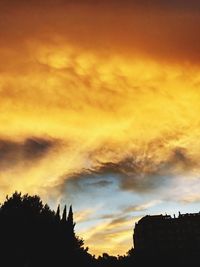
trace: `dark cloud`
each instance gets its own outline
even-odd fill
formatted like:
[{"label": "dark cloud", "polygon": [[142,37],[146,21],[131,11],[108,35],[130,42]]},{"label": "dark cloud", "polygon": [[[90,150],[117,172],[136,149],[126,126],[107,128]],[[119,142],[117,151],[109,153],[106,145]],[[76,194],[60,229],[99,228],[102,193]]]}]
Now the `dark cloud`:
[{"label": "dark cloud", "polygon": [[157,164],[149,158],[144,158],[138,162],[137,157],[133,156],[124,159],[116,163],[108,162],[103,164],[95,171],[101,174],[102,176],[108,174],[115,174],[117,179],[118,179],[119,185],[122,190],[134,191],[139,192],[144,192],[156,189],[168,182],[168,178],[167,171],[169,162],[161,162]]},{"label": "dark cloud", "polygon": [[61,182],[56,189],[57,190],[61,192],[61,194],[66,194],[66,191],[69,196],[72,191],[74,196],[74,192],[79,193],[79,192],[84,193],[93,192],[97,192],[96,189],[103,189],[108,187],[112,185],[113,183],[110,176],[106,174],[102,176],[100,172],[94,170],[86,169],[85,169],[81,171],[83,172],[72,174],[71,176],[67,175],[68,176],[62,176]]},{"label": "dark cloud", "polygon": [[165,186],[170,183],[172,178],[177,174],[186,172],[191,170],[193,167],[199,165],[189,155],[188,151],[185,148],[178,147],[173,149],[169,157],[166,157],[166,161],[156,161],[147,155],[138,161],[137,155],[133,155],[123,159],[119,162],[115,163],[110,162],[104,163],[99,167],[98,172],[102,174],[111,173],[119,174],[117,177],[119,181],[120,188],[123,190],[134,191],[139,192],[143,192],[155,190]]},{"label": "dark cloud", "polygon": [[113,182],[112,181],[104,180],[99,180],[101,181],[96,181],[88,183],[89,186],[98,187],[103,187],[101,188],[106,187],[112,184]]},{"label": "dark cloud", "polygon": [[0,164],[1,168],[8,168],[13,167],[17,164],[25,162],[27,163],[31,163],[42,158],[56,145],[57,141],[56,141],[52,139],[32,138],[28,138],[21,142],[20,142],[9,140],[1,139],[0,142]]},{"label": "dark cloud", "polygon": [[51,140],[48,140],[36,138],[28,138],[30,139],[26,139],[23,145],[24,153],[24,157],[31,160],[39,158],[43,156],[55,145],[55,141]]},{"label": "dark cloud", "polygon": [[[168,186],[169,186],[175,176],[189,171],[199,164],[189,156],[188,150],[178,147],[171,151],[170,155],[164,160],[156,160],[148,155],[141,157],[143,158],[138,157],[138,154],[133,154],[117,162],[107,162],[103,163],[99,162],[97,167],[93,169],[83,170],[82,172],[66,177],[61,185],[59,185],[60,190],[65,193],[67,187],[73,188],[73,191],[84,191],[91,190],[91,187],[97,189],[101,187],[106,187],[114,183],[119,186],[120,190],[130,191],[144,193],[156,191]],[[129,209],[132,211],[138,211],[139,206],[133,206]],[[146,207],[139,207],[142,209]],[[115,182],[112,180],[115,179]]]},{"label": "dark cloud", "polygon": [[190,158],[186,149],[182,148],[177,148],[172,151],[171,162],[177,165],[178,164],[180,164],[184,169],[191,168],[191,167],[196,165],[196,163],[191,159],[193,158]]}]

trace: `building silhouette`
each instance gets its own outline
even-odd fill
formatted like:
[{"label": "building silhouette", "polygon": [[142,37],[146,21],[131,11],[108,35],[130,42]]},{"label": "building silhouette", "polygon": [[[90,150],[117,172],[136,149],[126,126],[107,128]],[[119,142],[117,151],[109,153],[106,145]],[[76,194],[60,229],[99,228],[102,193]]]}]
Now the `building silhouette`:
[{"label": "building silhouette", "polygon": [[170,215],[154,215],[152,216],[148,215],[139,220],[135,225],[134,233],[133,237],[134,247],[135,251],[144,252],[146,251],[151,252],[157,252],[155,253],[170,251],[188,251],[186,252],[192,251],[192,253],[199,252],[200,250],[200,213],[191,213],[181,214],[180,211],[178,216],[171,217]]}]

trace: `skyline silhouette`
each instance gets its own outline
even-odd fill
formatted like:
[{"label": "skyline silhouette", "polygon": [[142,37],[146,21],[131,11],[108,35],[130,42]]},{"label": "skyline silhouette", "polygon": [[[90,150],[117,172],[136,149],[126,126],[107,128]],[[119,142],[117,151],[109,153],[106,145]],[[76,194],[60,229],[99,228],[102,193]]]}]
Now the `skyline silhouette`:
[{"label": "skyline silhouette", "polygon": [[135,226],[133,238],[134,244],[125,255],[112,256],[105,252],[101,256],[96,257],[88,252],[88,247],[84,247],[84,240],[76,235],[74,227],[75,227],[72,205],[67,211],[66,204],[61,214],[60,205],[58,205],[56,212],[51,210],[47,204],[43,204],[39,196],[22,195],[21,193],[15,192],[12,196],[8,197],[0,207],[0,233],[1,237],[0,250],[0,263],[7,267],[16,266],[22,266],[31,267],[36,266],[40,267],[61,266],[82,266],[86,267],[121,266],[127,267],[134,266],[145,266],[149,265],[160,266],[162,261],[162,266],[169,266],[172,262],[177,266],[195,266],[199,263],[200,243],[200,212],[195,214],[190,213],[184,214],[179,213],[178,217],[167,215],[147,215],[138,221]]}]

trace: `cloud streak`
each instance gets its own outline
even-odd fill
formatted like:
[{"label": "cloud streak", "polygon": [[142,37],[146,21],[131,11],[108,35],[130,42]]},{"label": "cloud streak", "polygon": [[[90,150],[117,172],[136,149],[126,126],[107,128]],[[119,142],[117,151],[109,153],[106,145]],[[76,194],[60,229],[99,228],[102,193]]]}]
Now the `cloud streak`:
[{"label": "cloud streak", "polygon": [[0,163],[1,169],[4,169],[11,168],[20,163],[25,163],[34,164],[34,162],[39,160],[44,157],[52,150],[54,146],[56,146],[57,141],[48,139],[34,138],[29,138],[21,142],[19,141],[5,140],[1,139],[0,142]]}]

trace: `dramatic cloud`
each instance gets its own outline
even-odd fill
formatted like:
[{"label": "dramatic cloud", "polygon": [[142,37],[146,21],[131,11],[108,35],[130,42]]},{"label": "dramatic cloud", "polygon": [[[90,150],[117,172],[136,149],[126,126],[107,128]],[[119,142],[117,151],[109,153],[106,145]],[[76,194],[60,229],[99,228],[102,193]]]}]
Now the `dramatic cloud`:
[{"label": "dramatic cloud", "polygon": [[[160,190],[165,186],[170,185],[172,179],[180,174],[184,175],[190,174],[194,168],[200,168],[199,164],[197,160],[189,156],[187,150],[182,148],[177,147],[169,151],[165,150],[164,158],[154,159],[152,151],[150,147],[146,154],[141,157],[140,153],[133,154],[128,157],[116,162],[107,162],[105,163],[97,162],[94,169],[85,170],[70,177],[68,175],[63,181],[67,184],[72,184],[74,189],[81,190],[84,188],[91,190],[93,186],[108,186],[112,184],[112,180],[109,180],[112,175],[116,175],[116,178],[122,190],[133,191],[143,193]],[[61,184],[61,191],[66,187],[62,184]]]},{"label": "dramatic cloud", "polygon": [[[128,213],[161,212],[160,206],[172,213],[178,206],[195,208],[199,201],[200,169],[199,161],[200,155],[200,36],[199,32],[200,18],[200,4],[194,0],[157,1],[159,0],[139,1],[50,0],[39,1],[1,0],[0,5],[0,166],[0,199],[16,190],[26,193],[39,194],[54,207],[59,203],[70,202],[77,208],[76,216],[81,225],[78,231],[83,234],[87,244],[94,247],[94,237],[102,237],[101,241],[92,251],[99,253],[106,251],[116,254],[125,252],[131,245],[132,227],[134,219],[127,217]],[[110,246],[105,248],[104,241]]]}]

